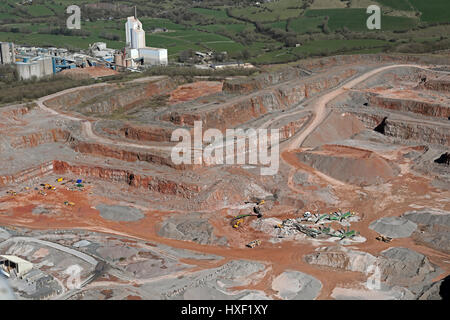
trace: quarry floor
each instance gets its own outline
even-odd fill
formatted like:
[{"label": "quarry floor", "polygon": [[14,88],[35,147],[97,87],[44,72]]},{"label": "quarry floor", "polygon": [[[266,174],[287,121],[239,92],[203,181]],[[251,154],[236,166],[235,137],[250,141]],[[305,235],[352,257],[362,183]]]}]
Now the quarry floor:
[{"label": "quarry floor", "polygon": [[[69,109],[63,110],[46,105],[46,101],[82,90],[77,88],[37,100],[35,109],[25,110],[23,106],[6,107],[0,111],[7,121],[1,124],[0,157],[5,166],[0,171],[0,225],[7,234],[5,239],[23,235],[45,239],[72,247],[76,240],[88,240],[91,244],[80,250],[109,265],[102,276],[76,290],[66,288],[51,299],[143,299],[231,297],[283,299],[284,291],[273,285],[276,278],[288,271],[299,271],[321,282],[318,292],[302,296],[308,286],[299,279],[296,298],[335,299],[339,288],[369,292],[365,284],[369,274],[335,267],[308,263],[304,256],[314,254],[319,248],[340,246],[375,256],[392,247],[406,248],[421,254],[439,270],[426,285],[437,282],[450,274],[450,255],[447,249],[421,239],[420,234],[427,225],[419,225],[414,234],[385,243],[375,239],[380,234],[369,226],[382,217],[400,217],[411,211],[433,209],[443,211],[446,220],[450,211],[449,167],[432,161],[449,148],[448,120],[442,117],[450,106],[443,104],[439,116],[430,116],[427,105],[408,111],[372,104],[370,94],[383,92],[388,87],[400,88],[398,93],[389,90],[389,97],[403,100],[412,98],[404,90],[450,99],[449,91],[422,89],[419,78],[425,74],[433,79],[442,76],[425,63],[361,61],[340,65],[308,65],[319,85],[323,85],[323,77],[331,79],[348,67],[354,71],[326,87],[315,87],[300,97],[296,79],[283,81],[274,89],[276,104],[267,98],[273,86],[260,90],[267,96],[259,97],[258,92],[235,94],[222,98],[224,85],[218,81],[178,85],[169,90],[168,109],[144,115],[163,122],[169,118],[169,127],[191,127],[191,116],[208,124],[228,115],[226,107],[235,108],[232,127],[251,128],[253,123],[268,128],[278,125],[288,133],[280,144],[280,165],[278,173],[271,177],[261,176],[258,165],[203,166],[180,168],[165,164],[174,142],[144,135],[145,125],[131,121],[128,128],[139,128],[136,139],[107,132],[97,127],[97,122],[106,120]],[[261,206],[264,219],[300,218],[306,211],[321,213],[352,210],[360,218],[350,226],[364,238],[363,242],[318,240],[302,236],[281,240],[255,227],[258,217],[247,217],[240,228],[232,228],[232,216],[251,212],[254,205],[245,205],[253,198],[266,200]],[[412,127],[396,126],[396,120],[389,123],[384,134],[372,130],[386,116],[391,114]],[[234,264],[237,260],[263,264],[262,270],[254,271],[259,265],[240,265],[227,273],[220,268]],[[252,116],[239,115],[246,96],[251,96]],[[444,134],[440,141],[432,140],[430,132],[415,124],[431,126]],[[209,116],[211,105],[206,99],[227,105],[221,109],[213,109]],[[256,238],[262,241],[261,246],[251,249],[245,245]],[[108,119],[114,129],[128,120]],[[52,274],[62,282],[66,279],[60,269]],[[161,77],[142,79],[142,83],[163,81]],[[45,183],[53,185],[56,189],[40,191]],[[88,99],[79,108],[98,102]],[[76,187],[76,179],[82,179],[83,187]],[[363,101],[369,101],[369,112],[363,106]],[[172,119],[181,116],[181,124]],[[203,275],[215,269],[213,276]],[[382,290],[382,298],[391,297]],[[22,257],[29,255],[23,248]]]}]

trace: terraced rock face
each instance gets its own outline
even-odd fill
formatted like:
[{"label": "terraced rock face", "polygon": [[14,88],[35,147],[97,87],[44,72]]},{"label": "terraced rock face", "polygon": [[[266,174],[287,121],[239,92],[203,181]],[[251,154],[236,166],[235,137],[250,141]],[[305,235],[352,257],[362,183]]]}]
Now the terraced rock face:
[{"label": "terraced rock face", "polygon": [[425,88],[432,90],[438,91],[449,92],[450,90],[450,76],[446,75],[445,75],[436,79],[432,79],[426,80],[427,81],[423,84]]},{"label": "terraced rock face", "polygon": [[369,103],[378,107],[394,110],[405,112],[410,112],[428,116],[444,118],[447,119],[450,115],[450,107],[448,107],[448,101],[446,104],[434,103],[405,99],[405,100],[393,98],[376,96],[369,99]]},{"label": "terraced rock face", "polygon": [[[450,144],[450,124],[447,119],[448,103],[447,76],[427,63],[450,64],[437,57],[407,57],[380,55],[356,55],[307,60],[288,66],[265,66],[255,77],[208,81],[203,78],[186,79],[153,77],[126,82],[71,89],[39,100],[35,104],[1,107],[0,118],[0,255],[5,243],[14,243],[10,252],[29,259],[64,283],[64,258],[47,247],[34,248],[23,237],[35,238],[64,246],[75,256],[83,253],[106,264],[87,268],[86,283],[95,282],[81,290],[56,293],[60,299],[336,299],[346,298],[423,299],[438,298],[443,279],[448,276],[450,172],[447,155]],[[171,141],[173,131],[180,128],[194,136],[194,121],[202,121],[202,135],[208,129],[280,129],[280,144],[271,146],[278,169],[274,175],[261,175],[261,169],[268,164],[248,162],[251,150],[244,162],[176,164],[172,159],[173,147],[180,141]],[[224,142],[219,139],[213,142],[203,141],[201,145],[230,156]],[[336,231],[329,237],[314,238],[306,227],[320,228],[321,233]],[[336,218],[317,222],[306,219],[307,211],[312,218],[327,212]],[[382,285],[379,289],[367,285],[376,271]],[[282,221],[295,221],[307,225],[288,229]],[[351,218],[344,218],[336,212],[351,212]],[[261,245],[252,248],[245,246],[255,240]],[[379,234],[394,238],[380,240]],[[242,220],[236,229],[236,217]]]}]

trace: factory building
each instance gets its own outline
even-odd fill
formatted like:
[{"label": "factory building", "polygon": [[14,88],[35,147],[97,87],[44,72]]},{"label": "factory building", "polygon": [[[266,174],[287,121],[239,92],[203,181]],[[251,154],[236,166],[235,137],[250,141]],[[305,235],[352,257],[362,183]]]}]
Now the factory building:
[{"label": "factory building", "polygon": [[21,277],[33,269],[33,264],[23,259],[16,256],[8,255],[0,255],[0,272],[4,275],[9,278],[13,275],[19,277]]},{"label": "factory building", "polygon": [[9,64],[14,62],[15,60],[15,52],[14,45],[12,42],[11,44],[7,42],[0,42],[0,64]]},{"label": "factory building", "polygon": [[126,40],[125,56],[118,55],[115,59],[116,63],[120,62],[123,67],[135,66],[139,64],[148,65],[168,65],[168,58],[167,49],[161,48],[146,47],[145,32],[141,23],[136,16],[132,17],[128,17],[125,24]]},{"label": "factory building", "polygon": [[139,57],[143,59],[143,64],[146,65],[167,65],[168,61],[168,56],[167,49],[159,48],[143,47],[145,48],[139,48]]},{"label": "factory building", "polygon": [[54,69],[54,58],[47,56],[40,56],[32,58],[24,58],[23,61],[16,62],[16,66],[18,74],[20,80],[26,80],[30,79],[34,77],[38,78],[38,79],[46,76],[54,74],[55,70]]},{"label": "factory building", "polygon": [[114,61],[114,57],[116,50],[108,48],[107,47],[106,43],[102,42],[97,42],[89,46],[90,53],[91,53],[93,57],[101,59],[109,62],[113,62]]},{"label": "factory building", "polygon": [[145,32],[142,27],[142,23],[135,17],[128,17],[125,25],[126,37],[126,46],[132,49],[135,49],[144,48],[146,44],[145,36]]}]

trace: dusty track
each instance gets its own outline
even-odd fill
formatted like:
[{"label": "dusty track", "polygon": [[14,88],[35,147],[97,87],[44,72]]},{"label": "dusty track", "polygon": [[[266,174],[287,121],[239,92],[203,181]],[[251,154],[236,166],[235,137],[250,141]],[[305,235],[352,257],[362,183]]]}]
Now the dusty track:
[{"label": "dusty track", "polygon": [[[312,120],[306,128],[301,132],[289,139],[288,143],[284,144],[283,150],[291,151],[300,147],[306,138],[325,120],[327,113],[326,106],[328,102],[345,92],[350,88],[366,80],[377,73],[387,70],[400,67],[414,67],[424,69],[429,69],[419,65],[400,64],[382,67],[372,70],[342,85],[326,94],[311,102],[313,113]],[[65,94],[70,93],[86,88],[98,87],[105,86],[105,84],[95,84],[95,85],[73,88],[56,93],[36,100],[36,103],[42,110],[61,117],[68,120],[82,122],[82,132],[85,137],[99,143],[106,144],[111,144],[122,147],[126,147],[160,151],[172,151],[172,146],[152,146],[113,140],[98,136],[92,129],[92,124],[88,119],[80,118],[65,114],[45,106],[45,101]],[[262,127],[266,127],[275,121],[294,115],[300,112],[304,112],[304,109],[298,110],[298,106],[291,110],[285,114],[277,116],[275,119],[268,120]],[[160,77],[150,77],[131,81],[138,82],[161,79]],[[222,148],[223,144],[219,143],[215,148]]]},{"label": "dusty track", "polygon": [[312,102],[313,106],[313,119],[309,126],[296,137],[294,136],[285,147],[286,150],[291,151],[300,147],[308,136],[310,134],[325,120],[327,113],[326,106],[329,102],[356,85],[381,72],[387,70],[400,67],[414,67],[422,69],[428,69],[428,68],[418,65],[400,64],[398,65],[394,65],[382,67],[372,70],[346,83],[326,94],[320,97]]},{"label": "dusty track", "polygon": [[[298,243],[288,242],[283,243],[283,250],[276,244],[265,244],[264,248],[257,248],[251,251],[237,247],[232,249],[216,246],[205,246],[190,242],[167,239],[157,235],[156,227],[166,213],[150,212],[142,222],[126,224],[105,221],[92,209],[90,196],[86,194],[81,194],[82,199],[77,199],[81,210],[76,214],[70,212],[70,217],[56,222],[46,218],[29,216],[29,208],[22,207],[23,212],[17,209],[14,219],[20,218],[14,224],[46,229],[59,228],[73,228],[77,226],[83,229],[107,233],[144,240],[150,240],[178,248],[182,248],[205,253],[225,256],[220,265],[234,259],[246,259],[268,263],[272,269],[266,278],[253,288],[271,292],[271,278],[288,269],[298,270],[312,275],[320,280],[324,286],[319,298],[328,299],[334,287],[357,281],[364,281],[365,277],[361,274],[336,270],[326,270],[310,265],[303,260],[303,255],[314,252],[316,246],[306,241]],[[300,162],[295,154],[302,151],[301,146],[307,137],[323,123],[327,115],[327,104],[350,88],[385,70],[402,67],[428,68],[416,65],[400,64],[381,67],[370,71],[351,80],[310,101],[307,108],[300,108],[300,104],[285,113],[270,117],[261,127],[267,127],[276,121],[291,117],[299,112],[312,111],[313,115],[301,131],[282,144],[282,158],[290,167],[288,179],[288,185],[294,193],[306,193],[302,189],[295,186],[292,178],[296,170],[304,170],[312,173],[323,180],[326,184],[338,186],[343,199],[352,199],[345,202],[359,208],[363,212],[376,212],[377,214],[356,224],[358,230],[369,235],[367,243],[354,245],[359,249],[375,254],[388,246],[374,240],[374,232],[368,228],[369,221],[382,216],[391,215],[408,210],[406,204],[399,203],[395,208],[384,208],[379,205],[386,195],[380,194],[377,198],[358,202],[351,198],[354,188],[315,170]],[[113,140],[97,135],[92,128],[92,122],[88,119],[79,118],[56,111],[45,106],[44,102],[48,99],[81,89],[75,88],[42,98],[36,102],[41,109],[51,114],[72,121],[81,122],[83,137],[102,144],[110,144],[118,146],[163,151],[171,150],[171,147],[158,145],[152,146]],[[434,251],[413,243],[409,240],[396,240],[396,245],[403,245],[428,255],[437,260],[436,264],[444,265],[442,255]],[[417,191],[413,196],[418,197],[428,185],[428,181],[414,179]],[[89,284],[86,289],[104,285],[111,286],[128,285],[115,282]],[[193,271],[184,271],[164,277],[171,277],[188,274]],[[229,225],[216,227],[225,234]],[[62,190],[65,195],[59,202],[74,194]],[[4,217],[5,224],[12,223],[10,217]],[[136,283],[151,282],[158,278],[134,282]],[[399,179],[396,186],[398,190],[403,180]],[[422,205],[431,205],[426,199]],[[46,200],[51,204],[51,199]]]}]

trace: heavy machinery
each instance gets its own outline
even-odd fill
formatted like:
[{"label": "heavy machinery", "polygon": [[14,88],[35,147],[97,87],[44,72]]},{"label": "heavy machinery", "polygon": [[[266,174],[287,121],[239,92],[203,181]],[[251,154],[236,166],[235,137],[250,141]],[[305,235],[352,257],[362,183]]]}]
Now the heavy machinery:
[{"label": "heavy machinery", "polygon": [[387,243],[391,242],[392,240],[392,238],[390,237],[385,236],[381,235],[380,235],[376,237],[376,240],[381,241]]},{"label": "heavy machinery", "polygon": [[261,243],[261,241],[259,240],[254,240],[252,241],[246,245],[247,247],[251,248],[255,248],[255,247],[260,245]]},{"label": "heavy machinery", "polygon": [[252,200],[243,202],[246,204],[253,203],[259,206],[260,205],[264,204],[265,202],[265,200],[263,199],[256,198],[252,198]]},{"label": "heavy machinery", "polygon": [[243,223],[244,219],[243,221],[243,218],[239,218],[241,219],[233,220],[234,221],[233,228],[239,228],[240,224]]},{"label": "heavy machinery", "polygon": [[325,214],[321,215],[316,219],[315,223],[319,223],[319,222],[327,220],[330,221],[336,221],[340,222],[354,215],[354,213],[349,211],[343,214],[339,211],[328,214]]},{"label": "heavy machinery", "polygon": [[320,215],[315,222],[316,224],[321,221],[324,220],[329,219],[329,215],[327,214],[322,214],[324,215]]},{"label": "heavy machinery", "polygon": [[260,208],[258,206],[254,206],[256,207],[253,207],[253,211],[259,219],[260,218],[262,217],[262,216]]},{"label": "heavy machinery", "polygon": [[56,190],[56,187],[52,186],[54,185],[46,184],[41,184],[40,186],[44,187],[43,188],[43,189],[50,190]]},{"label": "heavy machinery", "polygon": [[321,234],[321,231],[319,231],[310,227],[311,228],[306,227],[296,223],[296,224],[293,225],[297,228],[297,230],[313,238],[315,238]]},{"label": "heavy machinery", "polygon": [[254,209],[258,207],[253,207],[255,208],[253,209],[254,213],[244,214],[238,215],[234,217],[231,221],[232,222],[233,228],[239,228],[239,226],[243,223],[244,219],[245,218],[251,216],[256,216],[257,218],[261,218],[263,215],[260,213],[259,208],[258,209]]},{"label": "heavy machinery", "polygon": [[354,214],[354,212],[351,212],[349,211],[341,215],[340,216],[340,221],[344,220],[353,216]]},{"label": "heavy machinery", "polygon": [[16,196],[17,194],[18,193],[12,190],[10,190],[6,192],[8,194],[12,196]]},{"label": "heavy machinery", "polygon": [[345,238],[352,238],[360,233],[356,232],[358,231],[353,230],[349,230],[349,227],[345,228],[347,229],[342,229],[337,231],[334,235],[335,236],[341,238],[341,240]]}]

